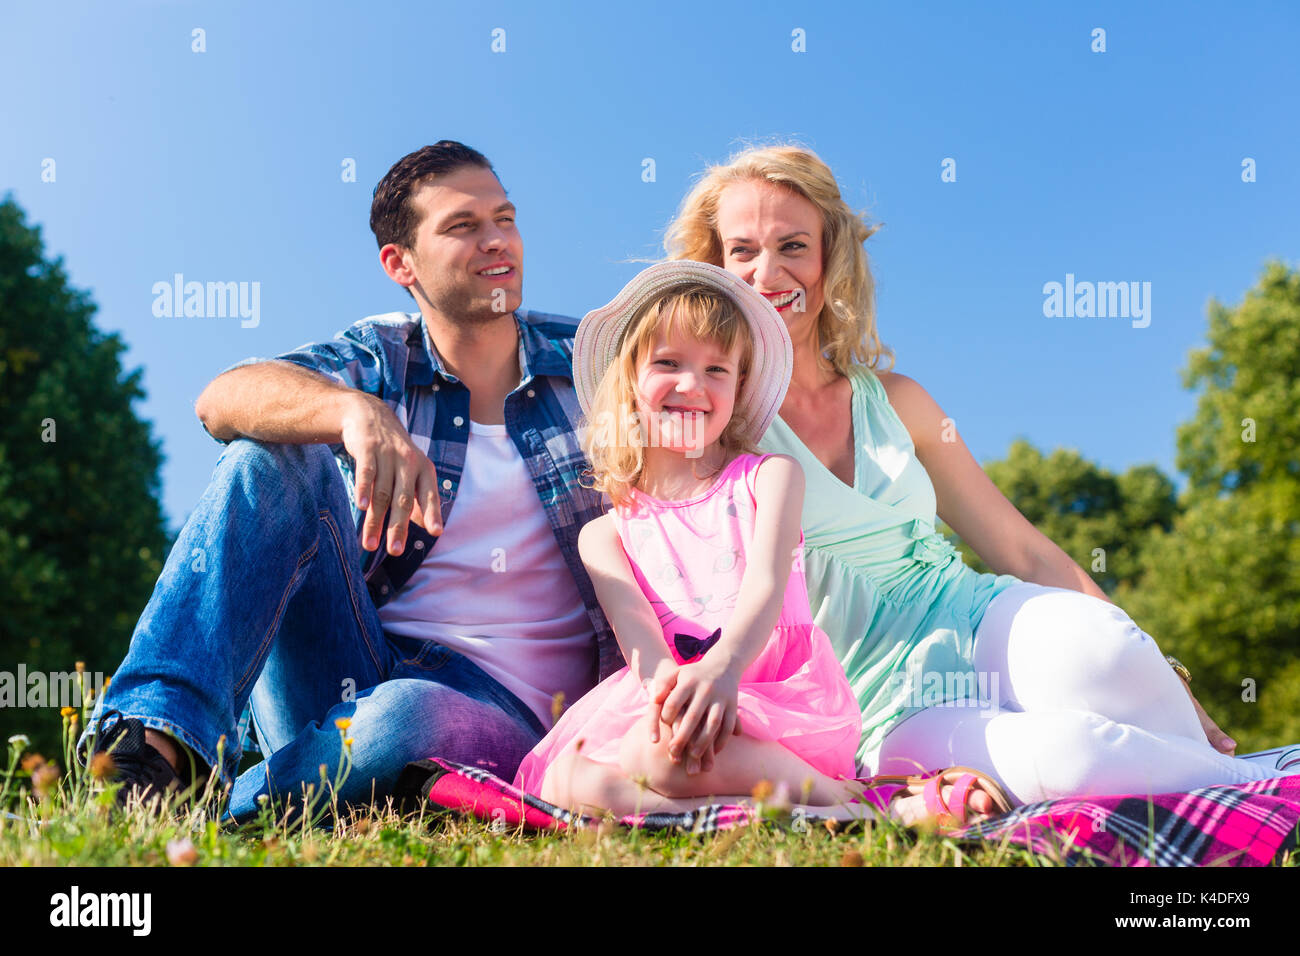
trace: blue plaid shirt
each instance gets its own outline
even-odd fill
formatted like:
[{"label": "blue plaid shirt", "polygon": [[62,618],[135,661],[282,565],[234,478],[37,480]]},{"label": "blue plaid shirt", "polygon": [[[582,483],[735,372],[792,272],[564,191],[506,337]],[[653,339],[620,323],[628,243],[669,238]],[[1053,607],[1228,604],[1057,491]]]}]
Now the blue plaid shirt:
[{"label": "blue plaid shirt", "polygon": [[[519,333],[520,384],[505,398],[505,426],[527,467],[558,544],[586,606],[597,641],[599,679],[603,680],[625,663],[578,553],[577,540],[582,525],[604,513],[600,496],[577,481],[587,464],[577,431],[580,409],[572,382],[572,349],[576,323],[570,318],[529,311],[515,312]],[[469,430],[469,391],[461,381],[443,367],[440,357],[431,349],[420,314],[394,312],[362,319],[328,342],[309,344],[277,357],[324,374],[339,383],[375,396],[387,404],[436,468],[444,521],[450,520],[464,468]],[[377,550],[363,553],[363,573],[376,608],[382,606],[402,588],[440,540],[411,522],[405,550],[399,557],[386,553],[387,520]],[[346,483],[358,537],[362,526],[362,513],[355,505],[355,462],[340,443],[330,445]]]}]

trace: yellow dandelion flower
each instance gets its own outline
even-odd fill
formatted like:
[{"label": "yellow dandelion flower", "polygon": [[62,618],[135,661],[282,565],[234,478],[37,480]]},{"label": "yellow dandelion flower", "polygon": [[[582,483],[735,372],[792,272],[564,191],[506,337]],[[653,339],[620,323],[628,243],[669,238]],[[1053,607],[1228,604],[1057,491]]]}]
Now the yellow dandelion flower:
[{"label": "yellow dandelion flower", "polygon": [[76,709],[70,706],[61,708],[61,715],[66,718],[72,716],[76,713]]},{"label": "yellow dandelion flower", "polygon": [[353,737],[346,737],[343,742],[345,747],[350,750],[353,744]]},{"label": "yellow dandelion flower", "polygon": [[82,661],[75,661],[75,669],[77,673],[85,673],[85,663]]},{"label": "yellow dandelion flower", "polygon": [[759,781],[753,788],[751,795],[756,802],[762,803],[772,796],[774,792],[774,788],[771,782],[765,779]]},{"label": "yellow dandelion flower", "polygon": [[334,722],[336,727],[341,730],[345,731],[350,728],[352,722],[350,718],[343,717],[345,718],[337,718]]}]

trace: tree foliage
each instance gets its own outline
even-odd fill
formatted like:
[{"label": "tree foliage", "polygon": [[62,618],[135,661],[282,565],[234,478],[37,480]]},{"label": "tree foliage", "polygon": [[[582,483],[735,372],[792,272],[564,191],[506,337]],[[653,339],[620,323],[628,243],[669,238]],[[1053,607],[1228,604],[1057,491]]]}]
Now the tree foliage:
[{"label": "tree foliage", "polygon": [[1197,500],[1227,492],[1246,492],[1256,483],[1300,481],[1300,272],[1287,269],[1281,262],[1268,263],[1260,280],[1237,308],[1228,308],[1215,301],[1209,305],[1209,345],[1192,352],[1183,379],[1188,388],[1201,390],[1195,417],[1178,429],[1179,468],[1189,476],[1189,490]]},{"label": "tree foliage", "polygon": [[[80,659],[90,672],[109,672],[124,656],[131,634],[161,568],[169,542],[158,498],[161,452],[147,424],[136,417],[131,403],[143,397],[140,369],[124,375],[119,358],[126,347],[116,334],[103,334],[91,324],[96,308],[86,294],[70,287],[60,259],[46,261],[38,228],[28,226],[19,207],[9,197],[0,203],[0,577],[6,597],[0,621],[0,671],[69,672]],[[31,710],[9,706],[0,710],[0,733],[24,732],[48,748],[58,735],[58,709]]]}]

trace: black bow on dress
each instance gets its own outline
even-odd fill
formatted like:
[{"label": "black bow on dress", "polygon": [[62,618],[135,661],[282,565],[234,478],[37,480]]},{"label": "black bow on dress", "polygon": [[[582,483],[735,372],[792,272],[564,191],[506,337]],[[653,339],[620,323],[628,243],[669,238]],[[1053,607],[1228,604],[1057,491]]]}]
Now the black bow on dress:
[{"label": "black bow on dress", "polygon": [[703,639],[680,633],[674,634],[674,644],[677,651],[684,661],[689,661],[702,655],[718,642],[721,636],[721,628],[719,627],[710,635]]}]

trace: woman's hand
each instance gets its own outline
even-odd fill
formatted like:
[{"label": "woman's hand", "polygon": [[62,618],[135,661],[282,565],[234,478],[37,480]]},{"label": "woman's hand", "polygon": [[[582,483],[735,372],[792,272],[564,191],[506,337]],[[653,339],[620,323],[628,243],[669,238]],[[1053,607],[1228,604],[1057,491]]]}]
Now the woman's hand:
[{"label": "woman's hand", "polygon": [[1220,729],[1216,723],[1212,720],[1191,691],[1190,686],[1180,675],[1180,680],[1191,698],[1195,711],[1208,740],[1217,751],[1230,755],[1235,757],[1236,742]]},{"label": "woman's hand", "polygon": [[678,667],[671,681],[655,682],[652,695],[652,713],[655,718],[654,740],[658,738],[657,728],[659,719],[673,727],[673,735],[668,745],[669,756],[676,764],[685,761],[686,773],[691,774],[712,770],[714,755],[722,750],[728,737],[739,732],[737,700],[740,672],[731,658],[715,646],[698,661]]}]

